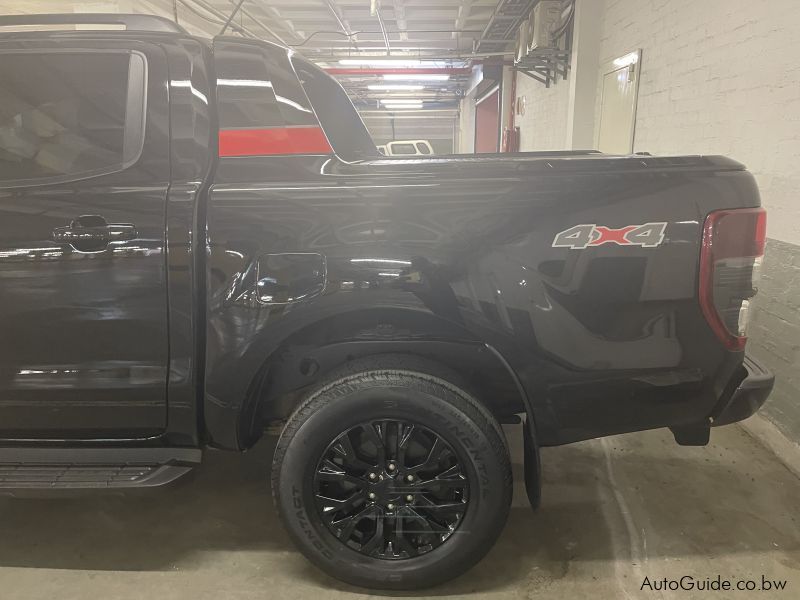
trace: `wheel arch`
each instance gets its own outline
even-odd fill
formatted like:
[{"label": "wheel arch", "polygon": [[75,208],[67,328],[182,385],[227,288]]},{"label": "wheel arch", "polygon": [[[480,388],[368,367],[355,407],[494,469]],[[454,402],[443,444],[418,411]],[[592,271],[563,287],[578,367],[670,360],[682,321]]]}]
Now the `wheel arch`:
[{"label": "wheel arch", "polygon": [[287,419],[305,393],[324,383],[327,377],[352,362],[368,356],[385,355],[410,355],[438,365],[458,375],[463,385],[502,423],[521,413],[527,414],[529,424],[534,425],[534,417],[532,404],[511,366],[498,350],[471,334],[461,326],[428,313],[398,310],[376,311],[366,319],[363,310],[318,320],[285,338],[265,360],[253,379],[239,414],[236,437],[242,450],[251,446],[259,439],[265,422]]}]

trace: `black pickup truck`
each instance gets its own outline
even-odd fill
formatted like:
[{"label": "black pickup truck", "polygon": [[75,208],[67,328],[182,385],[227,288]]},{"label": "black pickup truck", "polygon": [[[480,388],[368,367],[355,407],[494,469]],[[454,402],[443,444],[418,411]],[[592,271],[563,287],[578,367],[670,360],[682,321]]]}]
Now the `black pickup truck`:
[{"label": "black pickup truck", "polygon": [[508,515],[512,485],[510,458],[501,424],[522,426],[526,489],[532,505],[539,504],[539,448],[644,429],[669,428],[680,445],[705,445],[711,427],[745,419],[758,409],[771,391],[773,375],[745,355],[747,317],[765,242],[765,216],[753,178],[741,164],[720,156],[609,156],[592,151],[400,158],[381,157],[343,89],[320,69],[285,47],[238,37],[195,38],[167,20],[139,15],[80,15],[80,23],[122,23],[126,30],[52,30],[77,19],[74,15],[0,17],[0,490],[153,487],[173,481],[199,463],[205,447],[243,451],[253,446],[267,426],[282,426],[271,475],[276,507],[300,551],[329,574],[360,586],[401,589],[434,585],[467,570],[492,547]]}]

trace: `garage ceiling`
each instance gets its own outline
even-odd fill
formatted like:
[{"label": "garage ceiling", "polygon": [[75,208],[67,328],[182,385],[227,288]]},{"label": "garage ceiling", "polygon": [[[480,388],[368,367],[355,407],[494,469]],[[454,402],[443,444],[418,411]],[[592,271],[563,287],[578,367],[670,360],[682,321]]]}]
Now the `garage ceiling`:
[{"label": "garage ceiling", "polygon": [[[302,44],[304,53],[320,57],[343,57],[355,55],[386,55],[388,45],[392,53],[410,52],[416,55],[449,56],[470,53],[489,22],[497,5],[497,0],[382,0],[372,4],[370,0],[246,0],[241,14],[235,20],[259,35],[290,45]],[[205,8],[211,8],[222,14],[228,15],[235,4],[230,0],[178,0],[179,13],[190,10],[193,3],[201,14]],[[171,0],[152,0],[152,4],[171,5]]]},{"label": "garage ceiling", "polygon": [[[513,39],[508,39],[509,22],[526,15],[537,0],[246,0],[233,21],[233,33],[278,42],[292,47],[324,68],[337,69],[334,73],[354,100],[377,141],[408,138],[452,139],[459,100],[466,89],[472,60],[479,59],[491,52],[495,54],[513,50]],[[176,19],[194,35],[215,36],[239,0],[99,0],[75,1],[53,0],[0,0],[0,12],[132,12],[157,14]],[[449,77],[446,81],[422,81],[411,79],[393,82],[384,80],[384,71],[410,67],[439,69]],[[423,108],[386,109],[384,100],[423,100]],[[392,84],[417,86],[410,90],[374,89],[378,86]],[[369,58],[380,60],[380,64],[352,64]]]}]

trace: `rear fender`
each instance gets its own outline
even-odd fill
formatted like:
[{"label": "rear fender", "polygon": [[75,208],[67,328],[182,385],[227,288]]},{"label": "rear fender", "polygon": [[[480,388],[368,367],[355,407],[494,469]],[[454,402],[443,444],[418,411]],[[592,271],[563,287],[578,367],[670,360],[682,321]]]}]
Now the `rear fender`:
[{"label": "rear fender", "polygon": [[423,358],[447,367],[461,377],[465,386],[477,396],[500,422],[514,420],[512,416],[522,412],[528,413],[528,398],[509,365],[495,349],[479,341],[426,338],[415,337],[384,340],[366,339],[348,339],[322,345],[305,345],[288,342],[275,352],[265,364],[259,376],[259,383],[244,402],[239,428],[239,438],[245,447],[252,445],[260,435],[262,421],[281,420],[289,416],[304,393],[325,379],[328,374],[349,362],[365,357],[383,354],[406,354]]},{"label": "rear fender", "polygon": [[463,378],[463,382],[453,382],[463,385],[485,404],[499,422],[515,423],[514,415],[524,412],[526,417],[523,423],[526,490],[531,506],[537,509],[541,495],[541,470],[533,406],[516,375],[508,363],[495,348],[480,341],[405,338],[386,340],[352,339],[320,346],[309,346],[285,344],[265,365],[257,393],[252,395],[245,404],[239,426],[239,439],[249,446],[255,443],[261,434],[262,422],[287,418],[306,391],[325,378],[327,374],[350,362],[366,356],[406,354],[439,363]]}]

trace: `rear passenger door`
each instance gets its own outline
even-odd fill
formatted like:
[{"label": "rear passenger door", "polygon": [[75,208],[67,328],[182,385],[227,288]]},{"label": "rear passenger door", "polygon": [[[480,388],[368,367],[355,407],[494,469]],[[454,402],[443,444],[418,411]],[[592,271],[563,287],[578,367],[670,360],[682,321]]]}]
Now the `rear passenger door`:
[{"label": "rear passenger door", "polygon": [[168,350],[167,325],[165,214],[169,175],[168,79],[164,54],[157,46],[120,37],[112,42],[98,34],[82,41],[71,36],[58,39],[32,36],[0,41],[0,326],[0,439],[43,439],[141,438],[159,434],[165,429]]}]

